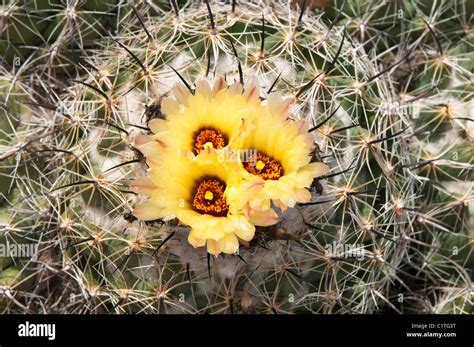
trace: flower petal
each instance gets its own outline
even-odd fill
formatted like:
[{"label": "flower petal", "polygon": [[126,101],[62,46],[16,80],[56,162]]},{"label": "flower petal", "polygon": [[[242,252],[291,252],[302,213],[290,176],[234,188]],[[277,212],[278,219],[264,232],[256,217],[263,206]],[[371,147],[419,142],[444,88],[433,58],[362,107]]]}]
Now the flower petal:
[{"label": "flower petal", "polygon": [[327,174],[329,171],[329,167],[325,164],[321,162],[314,162],[316,163],[311,163],[307,165],[304,169],[306,170],[306,169],[310,171],[313,176],[314,177],[318,177]]},{"label": "flower petal", "polygon": [[130,184],[129,188],[133,191],[139,194],[150,196],[151,196],[153,190],[157,188],[153,183],[149,177],[140,177],[136,179]]},{"label": "flower petal", "polygon": [[175,99],[171,98],[164,98],[161,102],[161,111],[168,117],[179,112],[179,106],[178,102]]},{"label": "flower petal", "polygon": [[221,77],[219,77],[215,82],[212,88],[212,96],[215,97],[220,90],[224,89],[225,85],[226,85],[225,80]]},{"label": "flower petal", "polygon": [[230,95],[237,94],[242,94],[243,91],[243,87],[241,83],[237,82],[229,86],[228,90]]},{"label": "flower petal", "polygon": [[251,211],[250,214],[249,218],[251,223],[258,226],[269,226],[278,223],[279,219],[278,214],[272,209],[268,209],[270,210],[262,211]]},{"label": "flower petal", "polygon": [[254,101],[258,100],[260,96],[259,89],[258,81],[255,77],[250,79],[247,85],[243,94],[247,102]]},{"label": "flower petal", "polygon": [[207,240],[207,252],[215,256],[219,255],[221,252],[221,250],[219,242],[211,239]]},{"label": "flower petal", "polygon": [[153,137],[150,135],[137,135],[134,140],[134,146],[137,147],[141,146],[149,142],[153,141]]},{"label": "flower petal", "polygon": [[202,247],[206,245],[206,241],[205,239],[201,239],[195,236],[193,232],[194,231],[191,231],[188,236],[188,242],[195,248]]},{"label": "flower petal", "polygon": [[177,83],[173,88],[173,92],[176,99],[179,104],[182,104],[186,106],[188,105],[188,99],[191,94],[187,87],[181,83]]},{"label": "flower petal", "polygon": [[280,114],[285,116],[288,114],[290,105],[295,102],[295,98],[283,98],[280,93],[273,93],[269,95],[268,100],[268,105],[269,109],[272,114]]},{"label": "flower petal", "polygon": [[162,209],[150,202],[146,203],[140,204],[135,207],[133,211],[133,215],[138,219],[146,221],[160,219],[162,216]]},{"label": "flower petal", "polygon": [[155,119],[151,119],[148,123],[148,126],[153,133],[155,133],[155,134],[165,130],[166,128],[166,121],[162,119],[154,118]]},{"label": "flower petal", "polygon": [[234,232],[236,236],[237,236],[241,239],[246,241],[250,241],[254,236],[255,232],[255,226],[248,221],[245,217],[241,216],[240,218],[239,216],[239,222],[235,224]]},{"label": "flower petal", "polygon": [[211,89],[207,80],[202,78],[196,84],[196,90],[195,95],[200,94],[201,94],[207,98],[210,98],[211,96]]},{"label": "flower petal", "polygon": [[148,159],[150,158],[155,159],[161,155],[163,148],[167,147],[165,143],[157,140],[153,140],[137,147],[138,150]]},{"label": "flower petal", "polygon": [[219,245],[219,247],[223,253],[230,254],[234,254],[238,251],[239,245],[238,239],[237,238],[234,233],[227,233],[225,236],[218,241]]},{"label": "flower petal", "polygon": [[297,202],[301,203],[305,203],[310,201],[311,199],[311,194],[307,189],[301,188],[300,189],[296,189],[296,196]]}]

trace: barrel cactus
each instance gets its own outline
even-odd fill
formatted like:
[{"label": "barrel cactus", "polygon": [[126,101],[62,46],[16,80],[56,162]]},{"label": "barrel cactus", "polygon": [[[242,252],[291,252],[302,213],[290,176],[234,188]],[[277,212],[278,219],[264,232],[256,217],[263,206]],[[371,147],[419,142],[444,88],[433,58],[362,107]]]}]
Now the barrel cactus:
[{"label": "barrel cactus", "polygon": [[[70,42],[79,49],[80,60],[71,59],[69,78],[48,71],[46,61],[33,70],[28,64],[16,74],[4,66],[1,102],[9,120],[1,127],[2,219],[0,240],[38,245],[36,257],[0,263],[0,309],[5,312],[118,313],[341,313],[409,312],[466,313],[472,310],[473,223],[472,218],[472,110],[472,54],[469,3],[461,1],[432,10],[431,2],[399,1],[310,1],[278,1],[128,2],[77,2],[76,7],[101,13],[114,28],[105,34],[81,18]],[[98,35],[88,48],[81,43],[88,30]],[[48,83],[52,75],[58,83]]]}]

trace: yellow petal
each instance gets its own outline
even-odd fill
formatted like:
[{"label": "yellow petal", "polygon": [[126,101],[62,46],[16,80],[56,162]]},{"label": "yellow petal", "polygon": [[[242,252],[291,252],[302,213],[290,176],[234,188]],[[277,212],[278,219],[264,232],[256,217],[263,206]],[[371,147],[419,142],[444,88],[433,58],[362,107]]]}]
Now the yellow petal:
[{"label": "yellow petal", "polygon": [[244,97],[247,102],[256,101],[259,99],[260,95],[259,90],[258,81],[256,78],[252,78],[248,83],[243,94]]},{"label": "yellow petal", "polygon": [[289,112],[289,108],[294,101],[295,101],[294,98],[283,98],[280,93],[273,93],[269,95],[268,100],[268,105],[269,109],[272,114],[278,114],[286,116]]},{"label": "yellow petal", "polygon": [[162,209],[161,209],[149,201],[148,203],[146,203],[140,204],[135,207],[133,211],[133,215],[138,219],[146,221],[160,219],[162,216]]},{"label": "yellow petal", "polygon": [[166,148],[166,145],[161,141],[153,140],[137,147],[137,149],[141,152],[142,152],[145,157],[155,159],[160,156],[160,155],[163,151],[163,148]]},{"label": "yellow petal", "polygon": [[149,142],[153,141],[153,137],[150,135],[137,135],[134,140],[134,146],[137,147],[141,146]]},{"label": "yellow petal", "polygon": [[219,255],[221,253],[221,249],[218,241],[217,241],[211,239],[207,240],[207,252],[215,256]]},{"label": "yellow petal", "polygon": [[268,210],[262,212],[260,211],[251,211],[250,214],[249,219],[252,224],[259,226],[269,226],[278,223],[279,219],[278,215],[277,214],[272,208]]},{"label": "yellow petal", "polygon": [[153,183],[149,177],[138,177],[140,178],[136,178],[130,185],[129,188],[133,191],[139,194],[148,195],[146,196],[151,196],[153,190],[157,188]]},{"label": "yellow petal", "polygon": [[239,217],[239,221],[234,227],[234,233],[241,239],[246,241],[250,241],[254,236],[255,232],[255,226],[248,221],[245,217]]},{"label": "yellow petal", "polygon": [[211,96],[211,89],[206,79],[200,79],[196,84],[196,95],[201,94],[207,98],[210,98]]},{"label": "yellow petal", "polygon": [[177,101],[172,98],[164,98],[161,102],[161,111],[168,117],[178,113],[179,111],[179,105]]},{"label": "yellow petal", "polygon": [[308,171],[309,171],[312,176],[313,177],[317,177],[325,175],[329,172],[329,167],[325,164],[321,162],[314,162],[316,163],[311,163],[304,167],[303,170]]},{"label": "yellow petal", "polygon": [[165,130],[166,128],[166,121],[162,119],[154,118],[148,122],[148,126],[153,133],[155,133],[155,134]]},{"label": "yellow petal", "polygon": [[305,203],[310,201],[312,196],[310,192],[306,189],[302,188],[296,190],[296,196],[297,202],[301,203]]},{"label": "yellow petal", "polygon": [[[306,134],[308,130],[308,127],[305,121],[306,120],[300,119],[295,121],[294,122],[293,124],[297,127],[298,131],[298,134]],[[312,140],[311,136],[305,136],[304,139],[308,141],[304,141],[308,144],[306,145],[311,145],[312,141]]]},{"label": "yellow petal", "polygon": [[224,88],[226,84],[224,79],[221,77],[219,77],[215,82],[212,88],[212,96],[215,97],[219,91],[223,89]]},{"label": "yellow petal", "polygon": [[232,233],[227,233],[225,236],[218,241],[219,245],[219,247],[223,253],[230,254],[234,254],[238,251],[239,245],[239,243],[237,237]]},{"label": "yellow petal", "polygon": [[284,203],[279,200],[274,200],[274,205],[278,208],[283,212],[287,210],[288,208],[287,204]]},{"label": "yellow petal", "polygon": [[177,83],[173,88],[173,92],[176,100],[177,100],[177,102],[186,106],[188,105],[188,99],[191,94],[189,90],[186,86],[181,83]]},{"label": "yellow petal", "polygon": [[243,90],[243,88],[242,84],[241,84],[237,82],[237,83],[232,84],[228,89],[230,95],[237,94],[242,94]]},{"label": "yellow petal", "polygon": [[195,236],[193,232],[191,231],[188,236],[188,242],[195,248],[202,247],[206,245],[206,241],[205,239],[201,239]]}]

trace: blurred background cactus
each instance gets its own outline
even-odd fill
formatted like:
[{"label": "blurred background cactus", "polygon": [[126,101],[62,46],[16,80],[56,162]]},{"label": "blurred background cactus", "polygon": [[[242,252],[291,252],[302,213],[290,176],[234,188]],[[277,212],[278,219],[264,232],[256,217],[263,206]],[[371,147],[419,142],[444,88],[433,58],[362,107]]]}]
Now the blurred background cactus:
[{"label": "blurred background cactus", "polygon": [[[472,0],[420,1],[409,0],[329,1],[27,1],[6,1],[0,8],[0,183],[0,245],[33,243],[39,248],[35,257],[4,256],[0,258],[0,311],[6,313],[365,313],[386,312],[409,313],[472,313],[474,249],[473,190],[473,53]],[[330,173],[313,184],[313,201],[282,213],[279,225],[258,229],[254,240],[240,248],[239,254],[214,257],[186,243],[188,228],[175,221],[140,222],[130,212],[141,198],[127,188],[132,179],[145,173],[146,163],[134,146],[136,135],[149,133],[148,120],[161,117],[160,102],[176,82],[186,81],[192,88],[200,76],[213,80],[223,75],[230,82],[257,78],[262,88],[261,99],[276,91],[295,100],[291,116],[306,120],[318,149],[313,155],[331,167]]]}]

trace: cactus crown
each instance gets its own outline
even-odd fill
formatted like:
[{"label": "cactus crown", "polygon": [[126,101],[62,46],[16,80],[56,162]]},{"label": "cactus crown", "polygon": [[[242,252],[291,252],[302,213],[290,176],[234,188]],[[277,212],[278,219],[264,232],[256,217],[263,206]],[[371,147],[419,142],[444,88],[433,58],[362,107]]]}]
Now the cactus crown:
[{"label": "cactus crown", "polygon": [[[44,4],[38,0],[21,7],[16,1],[3,5],[0,14],[0,44],[3,60],[0,76],[0,245],[34,244],[38,249],[34,257],[6,256],[0,258],[0,308],[1,312],[134,313],[369,313],[383,311],[407,312],[466,313],[471,309],[473,251],[472,174],[472,9],[466,1],[441,1],[438,7],[427,1],[333,1],[327,4],[278,1],[140,3],[125,3],[110,0]],[[330,170],[311,182],[311,198],[288,209],[278,208],[278,224],[256,227],[253,237],[242,241],[238,253],[214,256],[188,243],[189,227],[177,218],[136,218],[132,211],[146,199],[135,179],[147,175],[150,156],[142,148],[166,118],[176,83],[193,95],[203,77],[215,83],[221,76],[223,83],[241,85],[243,94],[253,92],[255,99],[270,104],[275,95],[282,94],[288,101],[288,118],[304,127],[311,142],[311,163],[325,163]],[[196,133],[191,153],[225,146],[231,139],[211,126]],[[270,180],[286,174],[284,164],[262,151],[247,172],[261,174]],[[208,181],[205,187],[198,186],[193,209],[207,211],[209,201],[222,196],[222,181]],[[266,124],[269,138],[276,124]],[[259,83],[257,91],[250,89],[252,79]],[[222,199],[219,212],[226,210]]]}]

